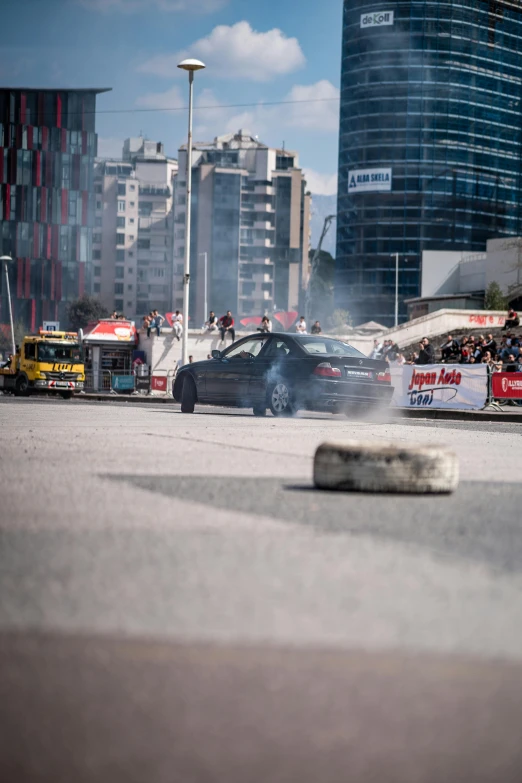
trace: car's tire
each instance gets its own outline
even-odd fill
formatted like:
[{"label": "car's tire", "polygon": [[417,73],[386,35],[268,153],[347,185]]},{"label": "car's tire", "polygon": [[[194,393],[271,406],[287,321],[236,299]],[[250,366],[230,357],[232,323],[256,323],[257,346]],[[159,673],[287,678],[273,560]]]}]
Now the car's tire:
[{"label": "car's tire", "polygon": [[452,452],[437,446],[430,445],[416,446],[398,446],[392,443],[384,443],[348,441],[341,443],[322,443],[316,451],[314,461],[314,483],[319,489],[371,492],[424,494],[429,493],[448,493],[454,491],[458,485],[459,475],[459,465],[457,456]]},{"label": "car's tire", "polygon": [[196,388],[192,378],[188,373],[184,375],[181,396],[181,413],[193,413],[194,411],[196,399]]},{"label": "car's tire", "polygon": [[279,380],[270,385],[268,389],[267,400],[269,408],[274,416],[291,416],[297,411],[291,388],[286,381]]},{"label": "car's tire", "polygon": [[16,379],[15,390],[15,396],[28,396],[29,392],[29,383],[27,378],[25,375],[21,375]]},{"label": "car's tire", "polygon": [[62,398],[66,400],[68,400],[72,398],[73,394],[73,392],[71,391],[65,391],[59,393]]},{"label": "car's tire", "polygon": [[255,405],[253,408],[253,412],[254,416],[259,417],[265,417],[266,415],[266,406],[262,405]]}]

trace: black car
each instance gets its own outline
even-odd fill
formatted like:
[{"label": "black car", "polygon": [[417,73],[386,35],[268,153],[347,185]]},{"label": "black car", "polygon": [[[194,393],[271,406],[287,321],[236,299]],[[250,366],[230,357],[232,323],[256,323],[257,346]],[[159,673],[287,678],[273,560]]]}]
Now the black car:
[{"label": "black car", "polygon": [[346,343],[329,337],[298,334],[273,333],[250,335],[234,343],[224,351],[213,351],[211,360],[197,362],[181,367],[175,380],[173,394],[176,401],[181,403],[181,412],[192,413],[196,403],[243,407],[252,407],[255,415],[264,416],[268,407],[275,416],[291,415],[301,408],[309,410],[353,413],[363,408],[388,405],[393,393],[388,364],[383,360],[372,360]]}]

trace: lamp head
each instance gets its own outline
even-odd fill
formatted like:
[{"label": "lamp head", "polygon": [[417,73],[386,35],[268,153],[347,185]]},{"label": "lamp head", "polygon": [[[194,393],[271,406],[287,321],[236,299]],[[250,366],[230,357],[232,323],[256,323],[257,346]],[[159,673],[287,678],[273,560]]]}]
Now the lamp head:
[{"label": "lamp head", "polygon": [[179,68],[187,71],[192,72],[203,69],[206,67],[204,63],[196,59],[185,59],[176,66]]},{"label": "lamp head", "polygon": [[0,262],[11,262],[14,260],[8,255],[2,255],[0,258]]}]

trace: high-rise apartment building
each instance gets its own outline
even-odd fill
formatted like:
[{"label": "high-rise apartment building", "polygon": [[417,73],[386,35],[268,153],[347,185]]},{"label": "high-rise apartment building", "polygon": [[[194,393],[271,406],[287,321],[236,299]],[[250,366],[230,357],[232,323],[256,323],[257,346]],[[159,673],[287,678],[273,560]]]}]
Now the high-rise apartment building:
[{"label": "high-rise apartment building", "polygon": [[382,3],[371,0],[344,0],[340,125],[336,275],[336,304],[350,311],[356,323],[372,319],[390,325],[394,322],[395,259],[391,254],[399,253],[400,319],[407,317],[404,299],[419,296],[422,250],[483,251],[488,238],[520,234],[522,178],[522,4],[513,0],[416,0]]},{"label": "high-rise apartment building", "polygon": [[[93,166],[97,148],[95,125],[96,95],[107,90],[101,89],[59,89],[1,88],[0,93],[0,255],[10,255],[14,262],[10,271],[11,290],[15,320],[24,322],[27,329],[33,330],[45,320],[58,320],[66,325],[66,304],[76,298],[91,286],[92,229],[94,217]],[[2,274],[0,306],[0,323],[9,323],[5,280]]]},{"label": "high-rise apartment building", "polygon": [[173,178],[177,170],[177,162],[165,155],[162,144],[139,137],[127,139],[124,143],[121,160],[101,160],[97,162],[95,176],[95,226],[93,238],[93,292],[110,311],[124,312],[127,317],[138,317],[156,308],[164,313],[172,308],[173,260]]},{"label": "high-rise apartment building", "polygon": [[[190,315],[196,325],[202,323],[209,308],[222,315],[229,308],[238,318],[298,307],[308,278],[310,197],[306,190],[306,183],[295,152],[267,147],[245,130],[218,137],[212,143],[194,143],[192,159],[193,176],[191,246],[191,290]],[[187,150],[183,146],[179,151],[179,173],[175,180],[174,279],[174,305],[181,310],[183,299],[183,266],[185,247],[186,181]]]}]

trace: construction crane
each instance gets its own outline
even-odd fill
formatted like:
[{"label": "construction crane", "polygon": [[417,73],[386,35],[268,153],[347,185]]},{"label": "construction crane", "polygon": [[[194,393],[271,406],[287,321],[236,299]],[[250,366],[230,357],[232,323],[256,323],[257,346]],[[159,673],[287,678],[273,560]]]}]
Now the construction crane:
[{"label": "construction crane", "polygon": [[336,220],[336,215],[329,215],[325,217],[323,227],[319,241],[313,255],[310,267],[310,274],[305,296],[305,319],[308,326],[310,325],[311,313],[311,304],[312,288],[316,278],[319,266],[319,261],[322,244],[333,220]]}]

